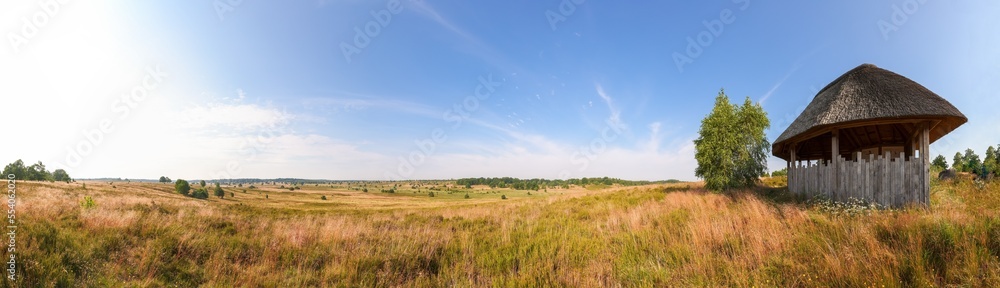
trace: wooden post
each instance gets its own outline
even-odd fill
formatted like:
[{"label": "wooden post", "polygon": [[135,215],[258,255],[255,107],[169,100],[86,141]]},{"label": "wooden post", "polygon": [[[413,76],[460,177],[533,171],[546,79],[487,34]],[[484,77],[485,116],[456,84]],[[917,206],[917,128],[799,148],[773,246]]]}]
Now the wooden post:
[{"label": "wooden post", "polygon": [[923,175],[922,188],[920,192],[922,205],[925,207],[929,207],[930,202],[929,200],[930,180],[929,170],[930,166],[929,137],[930,129],[929,125],[925,125],[920,140],[920,152],[923,166],[920,173]]},{"label": "wooden post", "polygon": [[[832,149],[831,153],[832,165],[830,170],[832,174],[832,179],[839,179],[839,171],[838,167],[839,163],[839,142],[838,138],[839,134],[839,129],[834,129],[832,132],[832,136],[831,141]],[[843,185],[840,185],[839,181],[833,181],[836,182],[832,185],[831,198],[838,201],[844,200],[839,197],[841,194],[840,187]]]},{"label": "wooden post", "polygon": [[789,188],[792,193],[802,193],[802,191],[799,191],[796,180],[797,180],[796,167],[798,166],[797,159],[797,143],[792,143],[791,146],[790,161],[790,166],[787,179]]}]

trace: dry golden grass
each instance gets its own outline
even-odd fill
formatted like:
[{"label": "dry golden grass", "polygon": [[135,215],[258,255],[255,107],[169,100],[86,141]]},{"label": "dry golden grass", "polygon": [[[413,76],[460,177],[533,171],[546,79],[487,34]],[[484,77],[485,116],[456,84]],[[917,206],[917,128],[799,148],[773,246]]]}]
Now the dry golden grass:
[{"label": "dry golden grass", "polygon": [[[963,181],[933,185],[931,210],[871,211],[861,214],[833,213],[799,202],[775,189],[719,194],[702,191],[698,184],[653,185],[641,187],[583,188],[524,191],[450,188],[458,192],[435,191],[436,197],[405,188],[396,193],[362,192],[339,187],[305,185],[294,191],[268,186],[256,190],[228,187],[226,199],[197,200],[172,193],[172,185],[147,183],[81,183],[18,182],[19,218],[18,250],[20,286],[338,286],[562,286],[585,287],[624,286],[917,286],[929,285],[1000,286],[1000,184],[977,185]],[[92,196],[98,206],[89,209],[79,205],[84,196]]]}]

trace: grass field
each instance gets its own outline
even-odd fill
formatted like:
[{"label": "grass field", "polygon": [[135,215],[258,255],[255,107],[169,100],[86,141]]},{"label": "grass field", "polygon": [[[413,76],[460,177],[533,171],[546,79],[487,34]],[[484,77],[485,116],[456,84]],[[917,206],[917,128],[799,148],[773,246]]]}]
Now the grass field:
[{"label": "grass field", "polygon": [[[626,187],[551,189],[544,191],[520,191],[475,187],[471,189],[437,186],[436,191],[401,183],[396,193],[380,193],[382,187],[370,186],[368,194],[342,185],[305,184],[295,192],[270,185],[252,189],[225,186],[226,199],[197,200],[174,193],[172,184],[109,182],[65,183],[17,182],[17,282],[5,281],[5,286],[180,286],[254,286],[277,287],[326,286],[506,286],[523,287],[546,286],[872,286],[1000,286],[1000,184],[979,185],[967,180],[933,184],[932,208],[889,211],[858,210],[801,202],[777,189],[766,188],[727,195],[705,192],[695,183]],[[80,202],[90,195],[96,206],[86,208]]]}]

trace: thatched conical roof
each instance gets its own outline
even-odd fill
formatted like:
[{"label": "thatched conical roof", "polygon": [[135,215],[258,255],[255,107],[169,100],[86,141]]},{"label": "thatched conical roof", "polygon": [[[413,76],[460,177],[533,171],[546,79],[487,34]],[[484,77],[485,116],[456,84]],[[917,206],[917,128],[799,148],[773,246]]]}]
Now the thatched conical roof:
[{"label": "thatched conical roof", "polygon": [[[847,141],[841,141],[841,152],[887,145],[900,144],[915,131],[920,123],[931,123],[930,142],[935,141],[966,122],[967,118],[953,105],[925,87],[903,76],[870,64],[862,64],[839,77],[821,90],[792,124],[775,140],[772,151],[775,156],[789,160],[791,144],[798,143],[799,159],[821,159],[814,155],[821,155],[824,147],[803,147],[803,145],[829,145],[829,141],[815,141],[825,134],[827,138],[834,129],[849,133]],[[828,146],[825,153],[831,153]]]}]

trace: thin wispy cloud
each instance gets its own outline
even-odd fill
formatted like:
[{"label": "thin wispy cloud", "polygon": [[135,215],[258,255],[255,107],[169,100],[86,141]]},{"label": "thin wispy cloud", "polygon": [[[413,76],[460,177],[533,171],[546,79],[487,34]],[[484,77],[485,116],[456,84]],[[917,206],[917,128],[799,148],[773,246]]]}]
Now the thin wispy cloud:
[{"label": "thin wispy cloud", "polygon": [[478,38],[468,33],[464,30],[460,28],[444,17],[426,1],[413,1],[413,5],[418,14],[426,18],[431,20],[450,31],[458,35],[464,40],[474,44],[479,47],[487,47]]},{"label": "thin wispy cloud", "polygon": [[413,1],[413,6],[417,14],[436,23],[447,30],[458,36],[467,45],[472,49],[464,49],[464,50],[480,58],[484,61],[505,72],[501,74],[523,72],[528,73],[511,61],[507,59],[502,52],[497,51],[494,47],[485,42],[478,37],[455,24],[441,14],[427,1]]},{"label": "thin wispy cloud", "polygon": [[826,43],[818,46],[809,52],[804,55],[800,57],[793,63],[788,72],[779,80],[762,96],[758,102],[762,105],[766,104],[765,103],[773,94],[776,91],[793,75],[802,67],[804,61],[812,57],[822,49],[826,47]]},{"label": "thin wispy cloud", "polygon": [[621,124],[620,115],[620,110],[615,107],[614,101],[610,96],[606,94],[603,88],[600,84],[596,84],[596,91],[600,97],[606,105],[609,111],[609,121],[614,124]]}]

